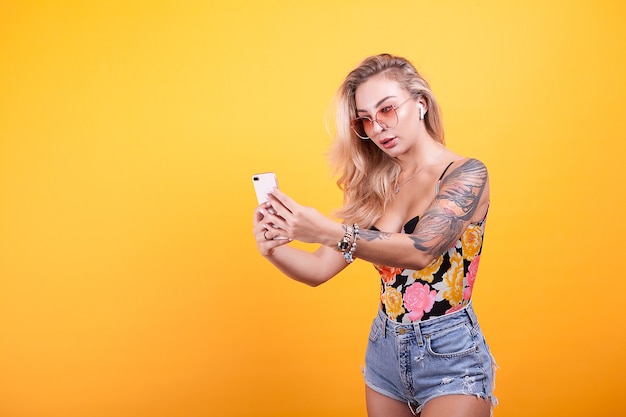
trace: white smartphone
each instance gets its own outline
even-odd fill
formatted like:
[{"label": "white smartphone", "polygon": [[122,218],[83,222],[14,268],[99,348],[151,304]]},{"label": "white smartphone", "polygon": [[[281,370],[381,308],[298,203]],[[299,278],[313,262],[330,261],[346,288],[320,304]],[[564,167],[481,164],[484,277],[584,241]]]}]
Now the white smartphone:
[{"label": "white smartphone", "polygon": [[268,198],[267,195],[272,189],[278,187],[277,179],[275,173],[271,172],[261,173],[253,175],[252,178],[253,183],[258,203],[261,204],[267,201]]}]

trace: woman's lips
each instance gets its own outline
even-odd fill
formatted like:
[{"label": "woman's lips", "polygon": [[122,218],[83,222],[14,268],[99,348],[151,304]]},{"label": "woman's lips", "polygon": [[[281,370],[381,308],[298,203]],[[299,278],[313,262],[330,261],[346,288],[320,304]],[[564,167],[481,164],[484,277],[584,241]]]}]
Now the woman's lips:
[{"label": "woman's lips", "polygon": [[388,149],[394,146],[395,144],[395,137],[390,137],[392,138],[386,138],[382,140],[381,141],[380,143],[383,148]]}]

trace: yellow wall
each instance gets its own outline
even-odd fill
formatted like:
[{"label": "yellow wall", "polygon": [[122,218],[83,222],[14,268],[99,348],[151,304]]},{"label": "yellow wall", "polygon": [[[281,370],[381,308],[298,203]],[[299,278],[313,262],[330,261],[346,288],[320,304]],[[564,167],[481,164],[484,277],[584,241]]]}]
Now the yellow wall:
[{"label": "yellow wall", "polygon": [[449,146],[456,151],[482,159],[490,168],[493,198],[484,257],[474,302],[499,365],[497,417],[618,415],[623,408],[620,393],[626,371],[623,300],[626,287],[623,265],[626,110],[626,7],[619,1],[337,1],[28,1],[1,1],[0,7],[0,416],[14,417],[364,416],[361,367],[371,317],[375,314],[378,285],[372,266],[360,261],[332,282],[314,290],[287,280],[259,258],[250,232],[255,203],[249,175],[257,171],[276,170],[282,188],[297,200],[328,214],[342,202],[323,156],[330,142],[322,121],[332,95],[345,74],[366,55],[387,51],[410,57],[429,80],[443,107]]}]

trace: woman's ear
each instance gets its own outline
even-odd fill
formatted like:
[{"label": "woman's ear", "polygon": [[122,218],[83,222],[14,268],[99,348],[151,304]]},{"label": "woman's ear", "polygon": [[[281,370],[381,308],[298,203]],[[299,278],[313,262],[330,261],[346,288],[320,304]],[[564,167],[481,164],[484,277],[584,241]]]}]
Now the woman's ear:
[{"label": "woman's ear", "polygon": [[425,116],[427,110],[425,108],[424,104],[421,103],[421,101],[418,105],[420,113],[420,120],[423,120]]},{"label": "woman's ear", "polygon": [[428,110],[428,108],[426,100],[424,100],[422,96],[418,100],[418,104],[420,115],[420,120],[423,120]]}]

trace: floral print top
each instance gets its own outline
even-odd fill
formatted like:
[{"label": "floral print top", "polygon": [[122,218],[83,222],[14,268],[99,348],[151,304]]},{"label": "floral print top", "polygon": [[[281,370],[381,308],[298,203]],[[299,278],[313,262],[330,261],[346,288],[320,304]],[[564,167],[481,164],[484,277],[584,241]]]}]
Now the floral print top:
[{"label": "floral print top", "polygon": [[[486,216],[480,223],[470,223],[459,239],[444,253],[437,258],[427,267],[420,270],[412,270],[378,265],[374,265],[380,274],[381,284],[380,307],[391,320],[401,323],[408,323],[427,320],[431,318],[447,314],[458,310],[469,304],[480,260],[484,234]],[[402,233],[413,233],[419,220],[418,215],[405,224]]]}]

